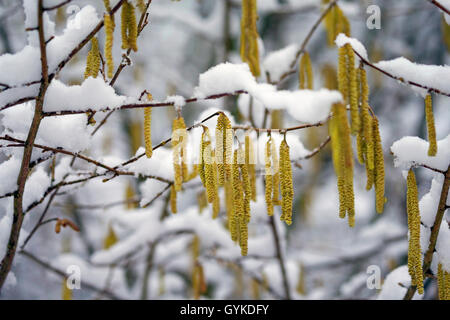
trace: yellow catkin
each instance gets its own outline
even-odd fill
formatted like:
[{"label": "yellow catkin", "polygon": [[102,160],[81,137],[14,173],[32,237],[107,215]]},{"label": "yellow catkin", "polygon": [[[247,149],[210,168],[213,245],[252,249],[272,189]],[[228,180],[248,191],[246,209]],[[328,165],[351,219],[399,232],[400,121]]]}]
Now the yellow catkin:
[{"label": "yellow catkin", "polygon": [[306,293],[305,276],[305,269],[303,266],[303,264],[300,264],[299,267],[299,272],[298,281],[297,285],[296,290],[298,294],[303,295]]},{"label": "yellow catkin", "polygon": [[[152,109],[153,108],[149,107],[148,108],[144,108],[144,130],[145,150],[146,156],[147,158],[151,158],[153,152],[151,134],[151,129],[152,113]],[[149,94],[148,101],[152,100],[150,95]]]},{"label": "yellow catkin", "polygon": [[[214,163],[213,169],[213,173],[212,171],[213,177],[214,199],[212,203],[212,212],[213,210],[212,218],[215,219],[218,217],[220,210],[220,206],[219,189],[218,180],[217,167]],[[213,157],[215,157],[214,153],[213,152]]]},{"label": "yellow catkin", "polygon": [[204,274],[203,266],[201,264],[197,263],[194,267],[193,275],[193,279],[192,281],[193,285],[194,299],[198,300],[199,299],[201,295],[205,293],[207,288],[206,285]]},{"label": "yellow catkin", "polygon": [[309,55],[306,51],[302,56],[300,61],[299,68],[299,88],[302,89],[313,89],[313,76],[311,60]]},{"label": "yellow catkin", "polygon": [[177,209],[177,192],[175,189],[174,185],[172,183],[170,190],[170,205],[171,211],[174,215],[175,214],[178,212]]},{"label": "yellow catkin", "polygon": [[251,190],[251,200],[255,202],[256,202],[256,195],[257,197],[256,188],[256,166],[255,161],[254,148],[253,143],[251,137],[247,134],[245,137],[245,162],[248,168],[249,181]]},{"label": "yellow catkin", "polygon": [[251,284],[251,290],[252,298],[255,300],[260,300],[261,297],[260,292],[260,285],[257,279],[253,278],[252,277]]},{"label": "yellow catkin", "polygon": [[172,131],[172,139],[173,155],[174,177],[174,187],[177,192],[181,190],[183,179],[183,168],[186,164],[186,147],[187,141],[183,141],[187,138],[186,126],[183,117],[178,117],[173,120]]},{"label": "yellow catkin", "polygon": [[107,74],[108,78],[112,78],[113,77],[114,67],[114,63],[112,51],[114,35],[115,24],[114,21],[114,16],[108,15],[110,14],[105,14],[104,19],[105,33],[106,37],[105,42],[105,54],[107,69]]},{"label": "yellow catkin", "polygon": [[234,216],[233,199],[233,189],[232,182],[233,181],[229,180],[225,183],[224,187],[225,195],[225,206],[227,218],[227,226],[233,240],[233,241],[236,240],[237,236],[236,232]]},{"label": "yellow catkin", "polygon": [[279,197],[280,199],[280,192],[279,194],[280,186],[280,163],[278,155],[276,148],[275,143],[271,144],[272,167],[273,176],[272,179],[273,180],[272,185],[273,192],[272,201],[273,205],[280,205],[281,203]]},{"label": "yellow catkin", "polygon": [[111,11],[110,0],[103,0],[105,8],[109,13]]},{"label": "yellow catkin", "polygon": [[203,209],[207,207],[207,200],[206,191],[202,191],[197,194],[197,201],[199,209],[199,213],[201,214],[203,210]]},{"label": "yellow catkin", "polygon": [[362,136],[364,140],[365,162],[366,166],[371,170],[375,169],[374,168],[374,156],[373,133],[373,128],[372,119],[370,115],[368,102],[369,96],[369,90],[366,73],[362,67],[358,69],[360,75],[361,93],[361,109],[360,116],[361,128]]},{"label": "yellow catkin", "polygon": [[376,210],[378,213],[382,213],[384,209],[385,197],[385,174],[383,153],[380,134],[379,129],[379,124],[378,120],[375,116],[372,121],[373,125],[374,163],[375,161],[374,175],[373,179],[374,179],[375,190],[376,200]]},{"label": "yellow catkin", "polygon": [[332,149],[332,157],[337,179],[339,198],[339,217],[344,218],[347,214],[349,226],[354,227],[354,201],[353,178],[353,153],[351,145],[350,130],[345,107],[343,104],[335,104],[332,108],[333,115],[330,121],[329,131],[330,133]]},{"label": "yellow catkin", "polygon": [[271,159],[271,152],[272,138],[269,138],[269,139],[266,144],[265,151],[265,198],[268,216],[272,216],[273,214],[273,175]]},{"label": "yellow catkin", "polygon": [[358,92],[357,87],[358,87],[356,74],[356,70],[354,66],[355,65],[354,54],[353,50],[350,44],[346,44],[345,46],[348,64],[347,65],[348,82],[349,94],[349,100],[351,120],[351,130],[352,134],[357,134],[360,128],[360,121],[358,101]]},{"label": "yellow catkin", "polygon": [[282,205],[282,214],[280,218],[281,220],[286,222],[289,226],[292,222],[292,207],[294,192],[293,186],[292,171],[289,152],[289,146],[284,138],[280,145],[280,151],[279,149],[280,157],[280,175],[281,183]]},{"label": "yellow catkin", "polygon": [[246,225],[245,220],[244,205],[244,192],[239,170],[238,151],[235,149],[234,154],[232,169],[232,175],[233,197],[233,212],[234,210],[233,219],[235,220],[232,225],[235,225],[236,231],[239,235],[236,234],[236,241],[238,236],[239,236],[242,254],[244,255],[243,249],[242,249],[246,242],[246,239],[242,239],[243,236],[245,236]]},{"label": "yellow catkin", "polygon": [[205,154],[205,150],[207,143],[210,143],[210,136],[208,127],[204,126],[201,138],[200,147],[199,162],[198,167],[199,175],[202,183],[206,188],[205,175],[205,164],[204,160]]},{"label": "yellow catkin", "polygon": [[146,7],[145,0],[137,0],[136,6],[137,6],[141,13],[144,13],[146,9]]},{"label": "yellow catkin", "polygon": [[108,228],[108,232],[106,236],[103,241],[103,249],[107,250],[108,249],[117,243],[118,239],[111,225]]},{"label": "yellow catkin", "polygon": [[211,144],[208,140],[205,144],[204,160],[205,180],[205,186],[207,195],[207,199],[208,203],[212,203],[216,197],[216,182],[214,176],[215,176],[216,166],[215,160],[212,153]]},{"label": "yellow catkin", "polygon": [[336,38],[339,33],[343,33],[350,37],[350,26],[349,22],[338,5],[334,5],[325,17],[324,22],[325,28],[327,32],[327,38],[329,46],[333,46]]},{"label": "yellow catkin", "polygon": [[222,112],[219,116],[217,121],[216,132],[216,147],[215,151],[218,170],[218,179],[219,185],[223,185],[225,181],[231,177],[232,155],[232,150],[233,134],[232,130],[231,123],[227,116]]},{"label": "yellow catkin", "polygon": [[129,210],[137,208],[137,204],[135,201],[136,193],[135,195],[135,190],[132,183],[128,183],[125,190],[125,197],[126,203],[125,207]]},{"label": "yellow catkin", "polygon": [[72,300],[73,296],[72,291],[67,285],[67,278],[65,277],[63,278],[62,287],[62,300]]},{"label": "yellow catkin", "polygon": [[412,284],[417,286],[419,294],[423,294],[423,281],[422,260],[420,240],[420,214],[419,210],[418,193],[415,175],[413,170],[410,168],[407,178],[407,203],[408,225],[410,235],[409,238],[408,263],[409,271],[412,280]]},{"label": "yellow catkin", "polygon": [[88,54],[87,59],[86,67],[84,77],[85,79],[89,77],[97,78],[98,73],[100,69],[100,64],[101,62],[99,48],[98,43],[98,39],[94,36],[91,41],[91,49]]},{"label": "yellow catkin", "polygon": [[122,7],[121,19],[122,49],[132,49],[133,51],[137,51],[137,24],[136,20],[135,9],[133,5],[129,2],[125,1]]},{"label": "yellow catkin", "polygon": [[260,74],[259,58],[258,39],[259,37],[256,24],[258,19],[257,12],[257,5],[256,0],[243,0],[242,3],[241,31],[240,46],[240,53],[242,61],[246,62],[249,66],[252,73],[257,78]]},{"label": "yellow catkin", "polygon": [[125,1],[122,6],[121,15],[121,27],[122,45],[122,49],[127,49],[130,47],[128,39],[128,25],[129,21],[130,9],[131,6],[128,1]]},{"label": "yellow catkin", "polygon": [[246,156],[245,152],[241,149],[239,149],[240,157],[238,157],[243,159],[237,159],[239,160],[243,160],[239,162],[239,167],[241,172],[243,189],[244,193],[244,215],[245,221],[247,224],[250,220],[250,201],[252,197],[252,191],[250,181],[248,166],[246,163],[245,159],[244,159]]},{"label": "yellow catkin", "polygon": [[436,132],[435,127],[433,110],[431,94],[428,94],[425,99],[425,111],[427,127],[428,137],[429,143],[428,156],[435,156],[437,152]]},{"label": "yellow catkin", "polygon": [[345,102],[348,101],[348,97],[349,89],[348,84],[347,61],[347,51],[345,47],[340,47],[338,50],[338,88],[342,95]]},{"label": "yellow catkin", "polygon": [[324,85],[324,87],[329,89],[332,90],[337,90],[338,88],[337,79],[337,75],[335,67],[333,65],[326,63],[321,69],[321,74],[324,80],[323,79]]}]

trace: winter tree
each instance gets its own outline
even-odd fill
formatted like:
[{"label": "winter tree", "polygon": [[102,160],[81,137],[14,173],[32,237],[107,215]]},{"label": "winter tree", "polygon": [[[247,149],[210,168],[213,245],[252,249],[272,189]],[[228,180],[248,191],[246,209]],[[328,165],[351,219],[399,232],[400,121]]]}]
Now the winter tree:
[{"label": "winter tree", "polygon": [[345,0],[103,0],[0,0],[0,298],[8,299],[450,299],[450,146],[449,123],[450,67],[446,66],[450,44],[450,0],[355,1]]}]

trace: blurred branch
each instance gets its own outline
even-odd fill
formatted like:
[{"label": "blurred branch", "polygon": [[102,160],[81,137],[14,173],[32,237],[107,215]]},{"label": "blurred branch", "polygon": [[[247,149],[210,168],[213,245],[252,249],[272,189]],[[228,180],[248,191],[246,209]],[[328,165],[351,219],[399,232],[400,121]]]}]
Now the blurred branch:
[{"label": "blurred branch", "polygon": [[[25,256],[41,266],[46,269],[60,276],[64,279],[71,275],[59,269],[40,259],[34,255],[27,251],[23,250],[22,249],[19,253]],[[122,298],[121,298],[109,291],[105,289],[98,288],[98,287],[92,284],[85,281],[81,281],[81,286],[86,288],[95,292],[97,292],[102,294],[113,300],[122,300]]]},{"label": "blurred branch", "polygon": [[434,0],[428,0],[430,3],[436,6],[441,10],[447,14],[450,15],[450,11],[440,3],[438,1]]}]

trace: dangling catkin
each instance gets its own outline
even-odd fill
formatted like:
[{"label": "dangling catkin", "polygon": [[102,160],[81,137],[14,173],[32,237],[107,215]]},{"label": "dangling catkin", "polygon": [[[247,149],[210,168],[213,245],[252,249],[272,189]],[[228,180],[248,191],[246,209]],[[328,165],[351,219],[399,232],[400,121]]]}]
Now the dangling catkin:
[{"label": "dangling catkin", "polygon": [[437,152],[436,132],[435,127],[433,110],[431,94],[428,94],[425,99],[425,111],[427,127],[429,144],[428,155],[429,156],[435,156]]},{"label": "dangling catkin", "polygon": [[243,197],[243,193],[244,193],[239,171],[238,157],[237,150],[234,151],[234,156],[232,168],[232,175],[233,197],[233,219],[232,223],[233,229],[231,230],[232,234],[232,238],[235,242],[238,238],[237,232],[240,233],[242,229],[240,225],[244,214]]},{"label": "dangling catkin", "polygon": [[210,143],[210,136],[208,127],[204,126],[203,125],[203,130],[201,138],[200,147],[199,162],[199,166],[198,171],[199,169],[199,175],[202,183],[206,188],[205,175],[205,164],[204,160],[205,154],[205,150],[207,143]]},{"label": "dangling catkin", "polygon": [[122,6],[121,20],[122,26],[121,24],[122,44],[122,49],[132,49],[133,51],[137,51],[137,26],[134,6],[129,2],[125,1]]},{"label": "dangling catkin", "polygon": [[186,165],[186,152],[187,136],[186,126],[183,117],[178,117],[173,120],[172,131],[172,143],[173,155],[174,177],[174,187],[177,192],[181,190],[181,186],[183,181],[183,166]]},{"label": "dangling catkin", "polygon": [[62,287],[62,300],[72,300],[72,291],[67,285],[67,277],[65,277],[63,278]]},{"label": "dangling catkin", "polygon": [[304,52],[300,61],[299,68],[299,88],[302,89],[313,89],[313,78],[312,67],[310,57],[308,53]]},{"label": "dangling catkin", "polygon": [[265,198],[267,210],[268,215],[271,216],[273,215],[273,195],[272,197],[273,191],[273,175],[271,159],[272,139],[270,136],[269,139],[266,143],[265,152]]},{"label": "dangling catkin", "polygon": [[208,140],[205,144],[204,156],[203,161],[204,159],[205,181],[205,186],[207,195],[207,199],[208,203],[212,203],[216,197],[216,191],[217,189],[215,177],[216,166],[214,157],[213,156],[213,152],[211,149],[211,144]]},{"label": "dangling catkin", "polygon": [[[148,108],[144,108],[144,132],[145,148],[146,156],[147,158],[151,158],[153,152],[151,134],[151,123],[152,109],[153,108],[149,107]],[[149,94],[147,96],[147,100],[150,101],[152,100],[152,96],[153,95]]]},{"label": "dangling catkin", "polygon": [[88,54],[87,59],[86,67],[84,77],[86,79],[89,77],[97,78],[98,73],[100,69],[100,64],[101,62],[99,48],[98,44],[98,40],[95,36],[91,40],[91,49]]},{"label": "dangling catkin", "polygon": [[414,172],[411,168],[408,172],[407,181],[407,211],[408,217],[409,239],[408,261],[409,273],[411,276],[412,284],[417,286],[419,294],[423,294],[423,279],[422,260],[420,238],[420,224],[421,226],[419,207],[417,186]]},{"label": "dangling catkin", "polygon": [[175,189],[174,184],[172,184],[170,190],[170,205],[171,211],[174,215],[175,214],[178,212],[177,209],[177,192]]},{"label": "dangling catkin", "polygon": [[252,193],[249,174],[248,166],[246,163],[246,159],[247,154],[245,154],[241,147],[238,151],[239,156],[238,154],[239,167],[241,172],[243,189],[244,193],[244,205],[243,209],[244,215],[244,220],[246,224],[249,223],[250,219],[250,201],[252,197]]},{"label": "dangling catkin", "polygon": [[354,202],[353,179],[353,153],[351,145],[350,130],[346,113],[346,107],[342,104],[335,104],[332,108],[333,115],[331,119],[329,128],[331,140],[333,162],[337,178],[340,205],[339,206],[339,217],[344,218],[347,214],[350,227],[354,227]]},{"label": "dangling catkin", "polygon": [[281,183],[282,205],[282,214],[279,220],[285,221],[289,226],[292,222],[292,206],[294,191],[293,186],[292,169],[290,159],[289,150],[289,146],[284,138],[280,145],[280,151],[279,149],[280,157],[280,173]]},{"label": "dangling catkin", "polygon": [[280,163],[278,155],[274,141],[273,143],[272,141],[271,146],[272,166],[273,180],[272,184],[273,194],[272,201],[273,205],[280,205],[281,203],[279,197],[280,197],[279,193],[280,185]]},{"label": "dangling catkin", "polygon": [[233,134],[230,120],[228,118],[222,111],[219,116],[217,121],[216,132],[216,159],[218,170],[218,179],[219,185],[223,185],[226,180],[230,179],[231,175],[232,157],[232,150]]},{"label": "dangling catkin", "polygon": [[105,54],[107,69],[107,74],[108,78],[112,78],[113,76],[114,68],[114,64],[112,52],[113,42],[114,28],[115,30],[114,16],[108,15],[110,14],[105,14],[104,19],[104,24],[106,37],[105,42]]},{"label": "dangling catkin", "polygon": [[376,203],[376,210],[378,213],[382,213],[384,209],[385,197],[385,174],[383,154],[380,132],[379,131],[379,125],[378,120],[375,116],[372,121],[373,123],[373,133],[374,155],[374,164],[373,179],[375,187]]},{"label": "dangling catkin", "polygon": [[251,200],[255,202],[256,202],[256,170],[255,165],[254,150],[253,143],[250,136],[247,134],[245,137],[245,162],[248,168],[249,179],[251,191]]},{"label": "dangling catkin", "polygon": [[438,294],[439,300],[450,300],[450,273],[445,270],[444,269],[441,263],[439,263],[438,266],[438,272],[437,276],[438,282]]},{"label": "dangling catkin", "polygon": [[257,7],[256,0],[243,0],[242,3],[241,31],[240,46],[240,53],[242,61],[248,64],[253,75],[257,78],[260,74],[259,57],[258,41],[258,37],[259,37],[256,24],[258,19],[257,12]]},{"label": "dangling catkin", "polygon": [[328,45],[333,46],[336,38],[339,33],[343,33],[348,36],[350,36],[350,26],[349,22],[338,5],[334,5],[325,17],[324,22],[325,28],[327,32]]},{"label": "dangling catkin", "polygon": [[111,11],[110,0],[103,0],[106,11],[109,12]]}]

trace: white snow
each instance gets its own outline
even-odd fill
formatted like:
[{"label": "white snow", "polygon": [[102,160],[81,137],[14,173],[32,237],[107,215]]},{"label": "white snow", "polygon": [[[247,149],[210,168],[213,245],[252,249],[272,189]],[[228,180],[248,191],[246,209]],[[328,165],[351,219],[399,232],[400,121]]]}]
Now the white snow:
[{"label": "white snow", "polygon": [[[49,73],[54,72],[58,66],[70,53],[94,28],[98,24],[100,20],[93,6],[87,5],[81,9],[67,25],[62,34],[53,38],[47,45],[47,53]],[[33,39],[32,42],[20,51],[14,54],[5,54],[0,57],[0,83],[5,84],[11,87],[23,85],[27,83],[40,80],[41,74],[40,49],[33,45]],[[23,90],[16,90],[15,94],[10,93],[1,95],[1,105],[17,100],[23,96]],[[39,86],[33,86],[27,89],[27,95],[33,96],[37,95]],[[35,0],[29,0],[27,7]],[[3,93],[7,92],[14,89],[8,89]]]},{"label": "white snow", "polygon": [[135,102],[135,100],[124,96],[120,96],[116,94],[114,89],[106,83],[100,78],[95,78],[89,77],[80,85],[69,86],[58,80],[53,80],[49,87],[45,98],[44,107],[44,112],[71,110],[100,110],[108,107],[112,109],[122,106],[123,104]]},{"label": "white snow", "polygon": [[429,228],[433,226],[435,218],[438,208],[440,197],[441,192],[444,178],[442,174],[436,173],[434,178],[432,179],[430,191],[424,195],[421,199],[419,203],[419,207],[421,218],[422,223]]},{"label": "white snow", "polygon": [[[450,0],[439,0],[438,2],[448,10],[450,10]],[[445,13],[444,12],[444,16],[446,23],[450,25],[450,15],[449,15]]]},{"label": "white snow", "polygon": [[431,157],[427,155],[429,144],[429,142],[418,137],[408,136],[402,138],[393,143],[391,150],[394,155],[394,163],[396,167],[400,167],[404,170],[409,170],[410,167],[416,165],[425,165],[445,172],[450,164],[450,134],[447,137],[437,142],[438,148],[436,156]]},{"label": "white snow", "polygon": [[166,102],[170,103],[174,103],[174,107],[179,108],[185,106],[186,102],[184,97],[178,95],[174,95],[172,96],[168,96],[165,101]]},{"label": "white snow", "polygon": [[290,71],[290,64],[296,59],[296,55],[299,49],[299,44],[292,44],[277,51],[274,51],[267,55],[262,64],[263,67],[266,72],[269,73],[271,82],[279,82],[282,75],[286,72]]},{"label": "white snow", "polygon": [[[408,272],[408,268],[405,264],[395,269],[388,274],[383,283],[382,289],[378,296],[378,300],[399,300],[403,298],[407,290],[411,283],[411,278]],[[413,299],[420,299],[423,297],[416,292]]]},{"label": "white snow", "polygon": [[292,117],[301,122],[310,123],[318,122],[326,119],[329,114],[332,104],[342,101],[342,95],[337,91],[331,91],[326,89],[322,89],[317,91],[307,90],[303,90],[289,91],[285,90],[277,91],[275,86],[263,83],[261,84],[257,83],[250,70],[247,64],[238,64],[224,63],[213,67],[199,76],[199,86],[195,88],[194,93],[195,97],[202,98],[222,93],[233,93],[240,90],[245,90],[252,96],[263,104],[267,109],[286,109]]},{"label": "white snow", "polygon": [[[450,93],[450,66],[427,65],[423,64],[414,63],[403,57],[400,57],[395,59],[386,61],[381,61],[375,64],[378,67],[386,71],[399,78],[403,78],[405,80],[423,85],[429,88],[433,88],[445,93]],[[410,86],[412,90],[418,93],[423,97],[427,96],[428,90],[415,86]]]},{"label": "white snow", "polygon": [[[350,44],[353,49],[360,54],[363,59],[368,60],[368,57],[366,49],[362,43],[358,40],[354,38],[348,37],[345,34],[341,33],[336,37],[335,42],[338,47],[341,47],[347,44]],[[358,59],[359,61],[359,57],[357,57]]]}]

